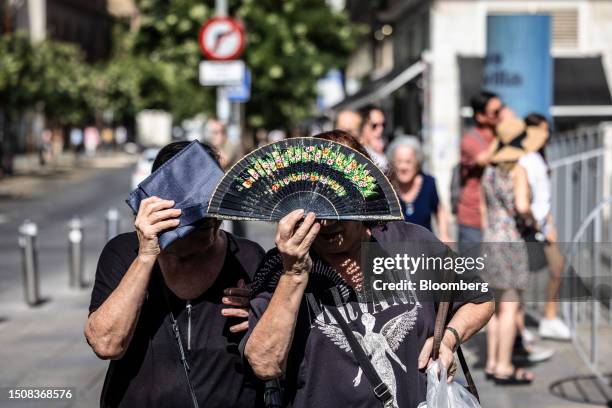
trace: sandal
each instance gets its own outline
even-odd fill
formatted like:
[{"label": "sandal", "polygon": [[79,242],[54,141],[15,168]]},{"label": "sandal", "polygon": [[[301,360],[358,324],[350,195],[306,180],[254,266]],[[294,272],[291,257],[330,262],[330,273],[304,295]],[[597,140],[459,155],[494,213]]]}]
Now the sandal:
[{"label": "sandal", "polygon": [[494,379],[494,372],[490,372],[485,369],[484,372],[486,381],[487,380],[489,380],[489,381]]},{"label": "sandal", "polygon": [[515,367],[513,371],[509,376],[505,377],[500,377],[493,375],[493,379],[496,385],[500,385],[504,386],[509,385],[526,385],[531,384],[533,380],[526,377],[528,372],[522,369],[518,369]]}]

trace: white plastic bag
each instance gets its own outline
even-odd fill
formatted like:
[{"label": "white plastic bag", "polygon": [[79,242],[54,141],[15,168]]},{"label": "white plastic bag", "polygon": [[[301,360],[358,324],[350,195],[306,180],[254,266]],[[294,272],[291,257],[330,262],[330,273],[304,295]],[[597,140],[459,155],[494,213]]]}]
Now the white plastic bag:
[{"label": "white plastic bag", "polygon": [[[477,399],[467,390],[462,385],[453,382],[448,385],[446,369],[440,365],[438,361],[434,361],[427,369],[427,390],[426,401],[421,402],[417,408],[481,408]],[[440,374],[438,377],[438,369],[440,366]]]}]

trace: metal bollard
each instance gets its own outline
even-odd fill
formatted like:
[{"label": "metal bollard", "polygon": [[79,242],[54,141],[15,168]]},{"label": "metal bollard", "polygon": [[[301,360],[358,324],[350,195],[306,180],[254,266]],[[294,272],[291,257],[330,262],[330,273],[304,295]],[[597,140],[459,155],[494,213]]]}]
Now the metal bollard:
[{"label": "metal bollard", "polygon": [[114,206],[108,209],[105,217],[106,221],[106,242],[110,241],[113,238],[119,234],[119,230],[120,218],[119,212]]},{"label": "metal bollard", "polygon": [[69,251],[69,283],[70,287],[77,288],[83,287],[83,279],[82,274],[84,263],[82,223],[80,217],[73,217],[68,225],[69,231],[68,235]]},{"label": "metal bollard", "polygon": [[29,220],[25,220],[19,228],[19,245],[21,249],[24,292],[26,303],[30,306],[34,306],[40,303],[38,273],[37,240],[37,234],[38,232],[37,225]]}]

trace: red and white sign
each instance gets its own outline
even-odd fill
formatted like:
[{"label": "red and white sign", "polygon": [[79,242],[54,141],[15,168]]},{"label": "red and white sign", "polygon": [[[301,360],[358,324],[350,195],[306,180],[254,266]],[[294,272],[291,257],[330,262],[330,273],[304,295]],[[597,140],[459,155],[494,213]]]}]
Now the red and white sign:
[{"label": "red and white sign", "polygon": [[245,45],[245,35],[244,30],[241,24],[235,20],[227,17],[214,17],[205,22],[202,26],[199,32],[198,41],[202,52],[206,58],[214,60],[229,60],[238,58],[243,52]]}]

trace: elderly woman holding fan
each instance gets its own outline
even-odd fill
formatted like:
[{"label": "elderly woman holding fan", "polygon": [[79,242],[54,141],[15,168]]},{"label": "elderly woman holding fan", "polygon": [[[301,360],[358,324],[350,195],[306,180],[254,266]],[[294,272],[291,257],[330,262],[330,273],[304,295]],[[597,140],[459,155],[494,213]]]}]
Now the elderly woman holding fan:
[{"label": "elderly woman holding fan", "polygon": [[[436,303],[400,296],[396,304],[369,294],[367,277],[360,263],[363,243],[377,243],[385,246],[400,242],[425,244],[433,254],[447,248],[425,228],[401,221],[401,210],[393,189],[356,140],[346,132],[336,130],[300,140],[292,139],[247,156],[235,166],[235,173],[226,175],[211,201],[210,210],[223,216],[247,219],[280,219],[276,235],[276,247],[267,253],[254,279],[248,335],[240,345],[255,374],[265,380],[282,379],[283,396],[280,405],[296,407],[331,406],[366,406],[415,407],[425,399],[427,382],[424,370],[431,362]],[[453,351],[486,324],[494,309],[489,293],[463,293],[462,299],[453,303],[453,313],[444,333],[438,357],[452,380],[455,368]],[[260,188],[259,199],[251,188]],[[275,158],[280,165],[271,165]],[[278,182],[279,188],[271,189]]]}]

